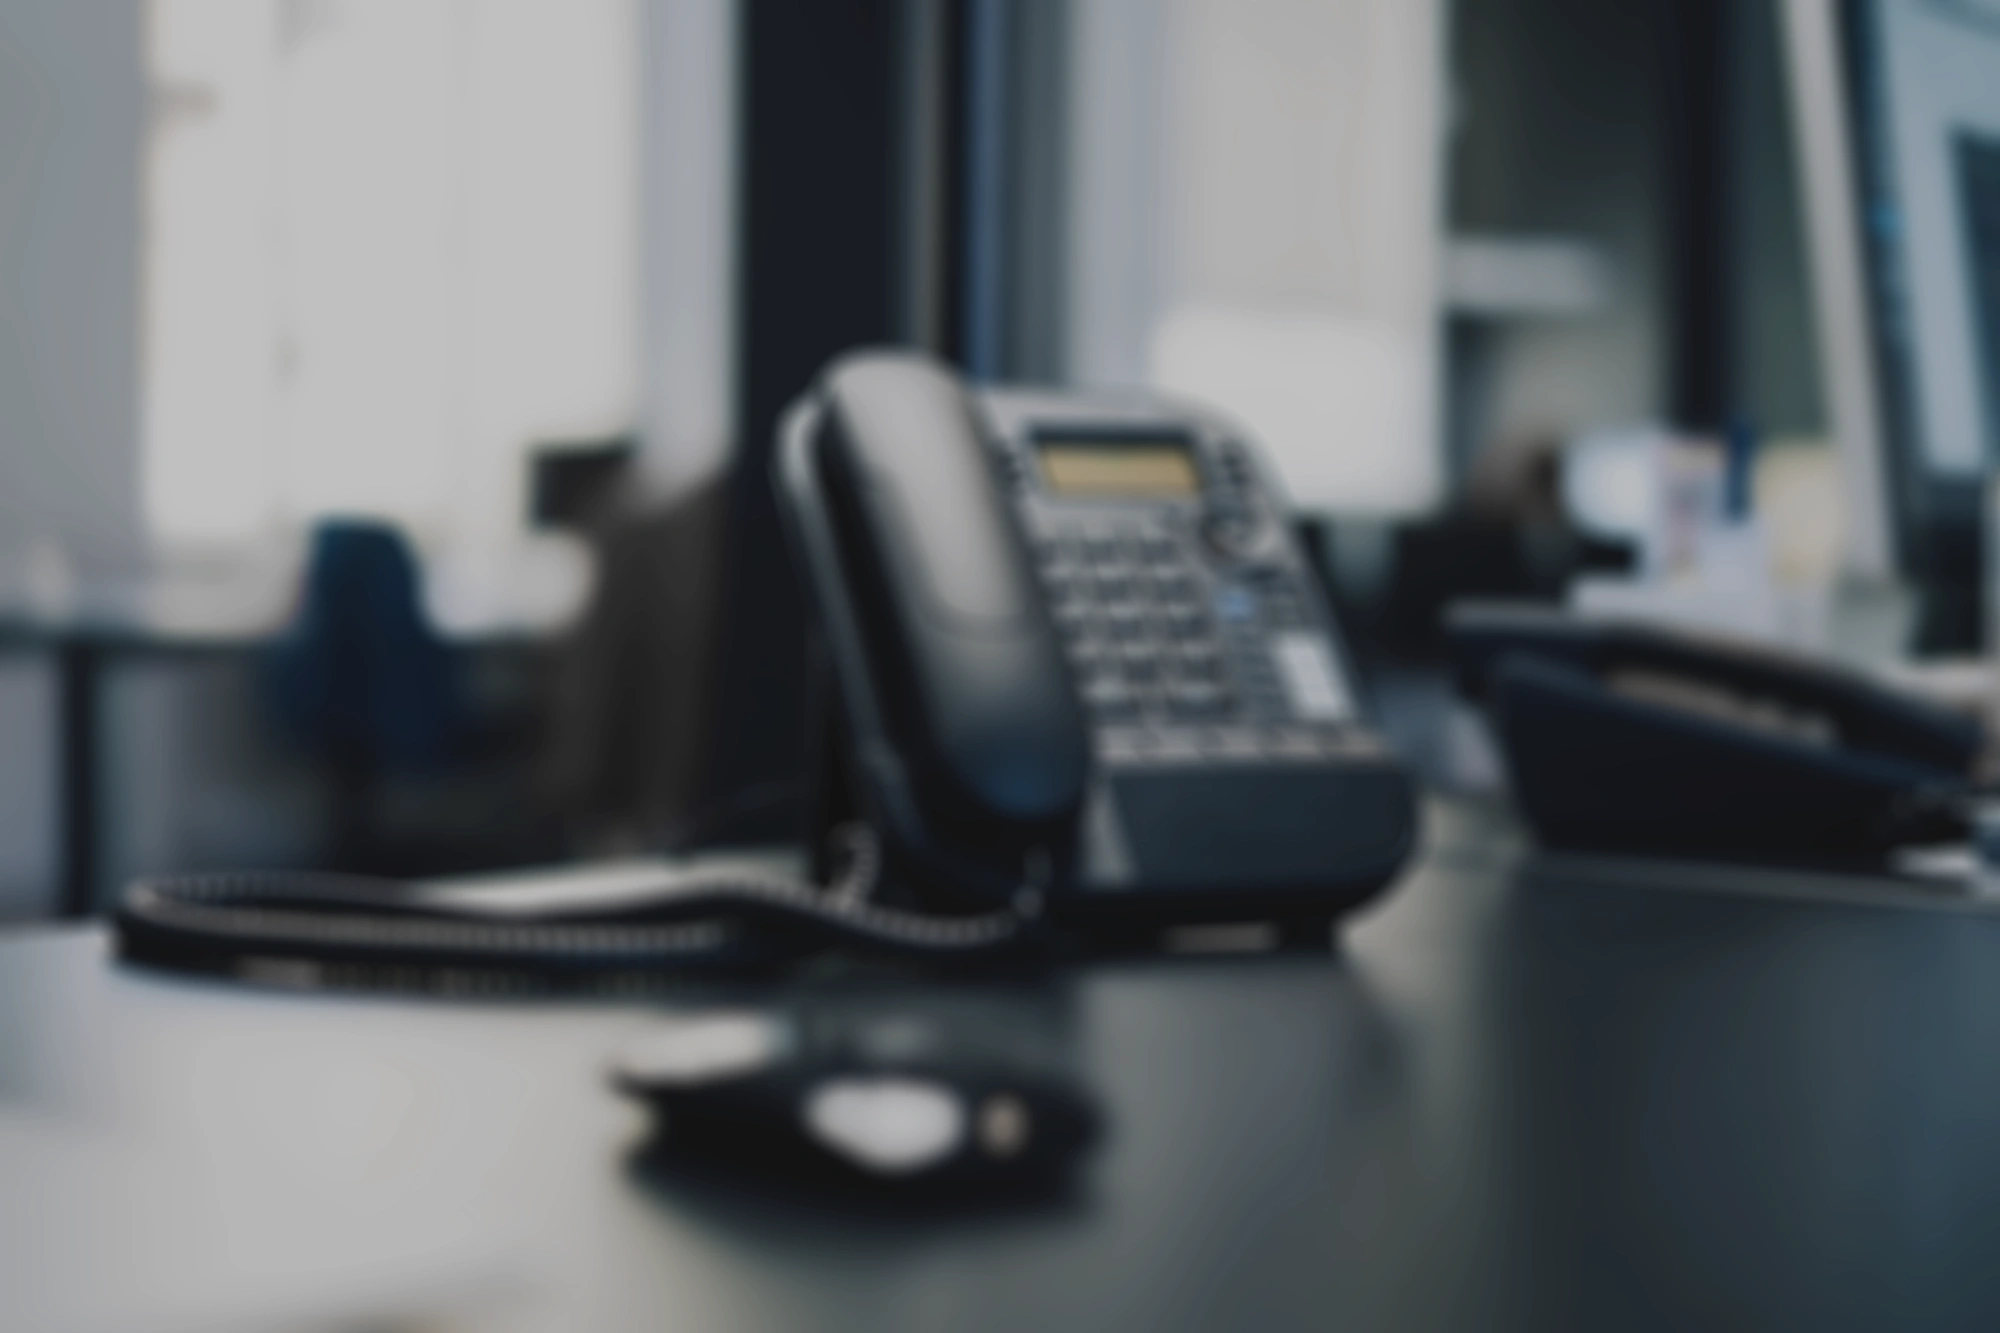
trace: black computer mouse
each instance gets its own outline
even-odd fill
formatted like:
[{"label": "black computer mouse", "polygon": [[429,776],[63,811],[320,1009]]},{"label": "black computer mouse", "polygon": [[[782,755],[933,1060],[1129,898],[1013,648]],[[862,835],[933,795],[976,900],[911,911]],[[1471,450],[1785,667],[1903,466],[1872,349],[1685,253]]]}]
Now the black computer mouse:
[{"label": "black computer mouse", "polygon": [[761,1176],[857,1186],[888,1192],[974,1191],[1047,1182],[1059,1177],[1099,1137],[1100,1117],[1087,1094],[1056,1070],[924,1032],[921,1021],[901,1020],[895,1041],[870,1040],[871,1034],[844,1026],[832,1032],[790,1016],[741,1011],[665,1020],[618,1052],[611,1074],[618,1088],[649,1103],[660,1117],[660,1147],[670,1158],[751,1171]]}]

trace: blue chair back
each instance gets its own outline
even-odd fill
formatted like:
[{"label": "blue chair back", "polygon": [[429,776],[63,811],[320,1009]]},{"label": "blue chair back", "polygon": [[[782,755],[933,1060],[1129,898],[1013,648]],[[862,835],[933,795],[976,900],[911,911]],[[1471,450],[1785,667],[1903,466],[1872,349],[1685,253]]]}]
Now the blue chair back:
[{"label": "blue chair back", "polygon": [[323,760],[368,770],[415,770],[435,765],[447,756],[463,716],[462,688],[453,654],[425,621],[420,603],[417,565],[407,541],[396,528],[381,522],[342,519],[325,521],[315,528],[298,616],[270,657],[268,684],[279,723],[293,738]]}]

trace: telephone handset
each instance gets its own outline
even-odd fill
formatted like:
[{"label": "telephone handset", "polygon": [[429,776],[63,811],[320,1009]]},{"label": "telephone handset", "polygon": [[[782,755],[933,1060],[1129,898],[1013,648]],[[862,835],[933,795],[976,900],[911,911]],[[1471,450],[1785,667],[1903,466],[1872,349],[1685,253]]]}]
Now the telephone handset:
[{"label": "telephone handset", "polygon": [[897,651],[879,653],[893,731],[905,740],[918,798],[944,830],[1003,851],[1064,838],[1083,798],[1089,758],[1084,718],[1068,684],[1061,649],[957,384],[944,371],[922,363],[879,359],[851,362],[830,376],[823,475],[851,555],[867,567],[874,594],[856,607],[878,642]]},{"label": "telephone handset", "polygon": [[1155,397],[969,387],[935,360],[907,351],[867,351],[839,358],[781,420],[777,476],[781,512],[808,589],[828,673],[823,803],[829,820],[857,812],[880,832],[891,867],[920,889],[967,906],[998,906],[1032,892],[1056,920],[1117,925],[1253,919],[1324,920],[1373,896],[1401,867],[1416,840],[1416,802],[1409,778],[1364,724],[1330,617],[1269,476],[1246,442],[1206,415]]}]

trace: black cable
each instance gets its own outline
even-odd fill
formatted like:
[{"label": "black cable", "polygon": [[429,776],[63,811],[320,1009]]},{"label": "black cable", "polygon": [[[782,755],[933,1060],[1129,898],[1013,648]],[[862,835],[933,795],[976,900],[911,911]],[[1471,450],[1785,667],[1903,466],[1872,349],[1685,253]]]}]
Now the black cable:
[{"label": "black cable", "polygon": [[848,852],[847,869],[825,889],[774,876],[729,872],[663,876],[657,892],[629,894],[613,907],[531,909],[450,898],[396,881],[300,872],[248,872],[139,879],[127,888],[113,917],[122,957],[165,967],[239,971],[246,960],[320,963],[365,967],[494,970],[560,977],[744,968],[792,959],[831,945],[905,959],[977,961],[1021,951],[1036,933],[1032,907],[970,916],[927,916],[882,906],[871,900],[881,868],[873,832],[857,826],[841,830]]}]

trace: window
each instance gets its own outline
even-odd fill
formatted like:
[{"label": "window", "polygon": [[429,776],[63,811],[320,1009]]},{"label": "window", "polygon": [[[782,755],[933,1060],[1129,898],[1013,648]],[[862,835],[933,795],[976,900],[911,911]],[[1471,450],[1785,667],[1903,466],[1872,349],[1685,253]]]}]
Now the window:
[{"label": "window", "polygon": [[154,538],[170,548],[246,544],[331,511],[391,516],[433,546],[505,541],[522,523],[525,451],[532,442],[630,432],[637,416],[636,14],[630,0],[149,0],[147,57],[153,92],[146,189],[144,356],[144,510]]},{"label": "window", "polygon": [[1145,383],[1186,393],[1230,412],[1268,447],[1301,504],[1401,514],[1432,505],[1443,486],[1436,403],[1444,5],[1430,0],[1076,0],[1073,23],[1069,357],[1072,376],[1087,383]]}]

